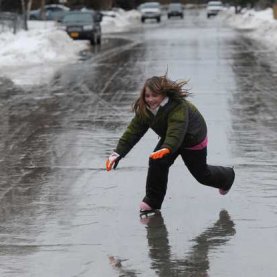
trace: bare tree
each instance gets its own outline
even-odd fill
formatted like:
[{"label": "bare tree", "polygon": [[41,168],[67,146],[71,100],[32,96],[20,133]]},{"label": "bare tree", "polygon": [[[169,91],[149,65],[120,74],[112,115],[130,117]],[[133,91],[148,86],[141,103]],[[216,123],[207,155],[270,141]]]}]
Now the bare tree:
[{"label": "bare tree", "polygon": [[21,6],[23,18],[23,26],[25,30],[28,30],[28,25],[29,13],[31,9],[32,5],[32,1],[34,0],[21,0]]},{"label": "bare tree", "polygon": [[41,0],[40,11],[40,18],[44,20],[46,19],[45,10],[45,0]]},{"label": "bare tree", "polygon": [[21,4],[22,8],[23,19],[24,29],[27,30],[28,30],[28,26],[27,21],[28,17],[27,16],[27,8],[26,4],[24,0],[21,0]]},{"label": "bare tree", "polygon": [[28,20],[29,18],[29,13],[31,9],[32,5],[32,0],[29,0],[27,4],[27,10]]}]

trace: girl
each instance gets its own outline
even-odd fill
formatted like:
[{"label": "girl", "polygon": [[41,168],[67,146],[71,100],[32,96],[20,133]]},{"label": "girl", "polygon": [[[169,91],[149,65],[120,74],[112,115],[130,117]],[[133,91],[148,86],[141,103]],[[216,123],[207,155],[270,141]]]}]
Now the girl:
[{"label": "girl", "polygon": [[154,76],[146,80],[139,97],[136,101],[133,108],[135,115],[119,141],[116,148],[106,161],[106,168],[108,172],[113,168],[115,169],[120,159],[126,156],[135,144],[139,141],[150,127],[159,135],[160,139],[149,159],[149,165],[146,183],[146,194],[140,205],[140,211],[145,213],[160,209],[166,193],[169,169],[174,162],[176,158],[180,155],[188,169],[198,182],[204,185],[219,189],[220,194],[224,195],[229,191],[234,181],[235,175],[233,168],[227,167],[208,165],[206,160],[207,156],[207,146],[208,142],[207,133],[207,127],[204,118],[193,104],[186,100],[189,93],[183,87],[187,82],[173,82],[165,76]]}]

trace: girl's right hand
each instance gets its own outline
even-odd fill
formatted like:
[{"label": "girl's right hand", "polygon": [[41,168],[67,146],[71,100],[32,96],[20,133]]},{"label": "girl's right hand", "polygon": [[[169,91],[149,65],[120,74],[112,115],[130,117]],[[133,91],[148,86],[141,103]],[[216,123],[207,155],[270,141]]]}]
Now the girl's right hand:
[{"label": "girl's right hand", "polygon": [[154,159],[159,159],[163,158],[163,157],[171,152],[168,148],[163,148],[159,150],[154,152],[150,155],[150,158],[156,160]]},{"label": "girl's right hand", "polygon": [[114,169],[116,169],[117,166],[119,161],[121,158],[119,154],[115,152],[113,152],[106,161],[106,170],[109,171],[113,168]]}]

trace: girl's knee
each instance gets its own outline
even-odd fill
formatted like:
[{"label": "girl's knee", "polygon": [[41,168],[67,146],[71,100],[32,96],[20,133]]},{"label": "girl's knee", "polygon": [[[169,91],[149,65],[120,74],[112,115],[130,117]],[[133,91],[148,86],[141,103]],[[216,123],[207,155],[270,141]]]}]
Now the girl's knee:
[{"label": "girl's knee", "polygon": [[209,179],[209,174],[205,172],[201,173],[193,174],[196,180],[201,184],[205,185],[209,185],[210,181],[209,182],[210,177]]},{"label": "girl's knee", "polygon": [[171,163],[168,159],[164,158],[160,158],[162,159],[149,159],[149,166],[152,167],[158,167],[165,168],[163,167],[167,168],[171,166],[172,165],[172,161]]}]

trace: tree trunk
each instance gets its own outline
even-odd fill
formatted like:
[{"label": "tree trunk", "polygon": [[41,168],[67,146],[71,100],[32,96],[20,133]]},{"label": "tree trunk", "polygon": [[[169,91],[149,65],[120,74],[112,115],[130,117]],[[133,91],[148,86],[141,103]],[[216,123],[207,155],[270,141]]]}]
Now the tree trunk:
[{"label": "tree trunk", "polygon": [[41,1],[40,16],[42,20],[45,20],[46,19],[45,10],[45,0],[41,0]]},{"label": "tree trunk", "polygon": [[32,0],[29,0],[27,4],[27,17],[29,20],[29,15],[32,5]]},{"label": "tree trunk", "polygon": [[23,26],[24,30],[28,30],[27,18],[27,14],[25,2],[24,0],[21,0],[22,11],[23,19]]}]

